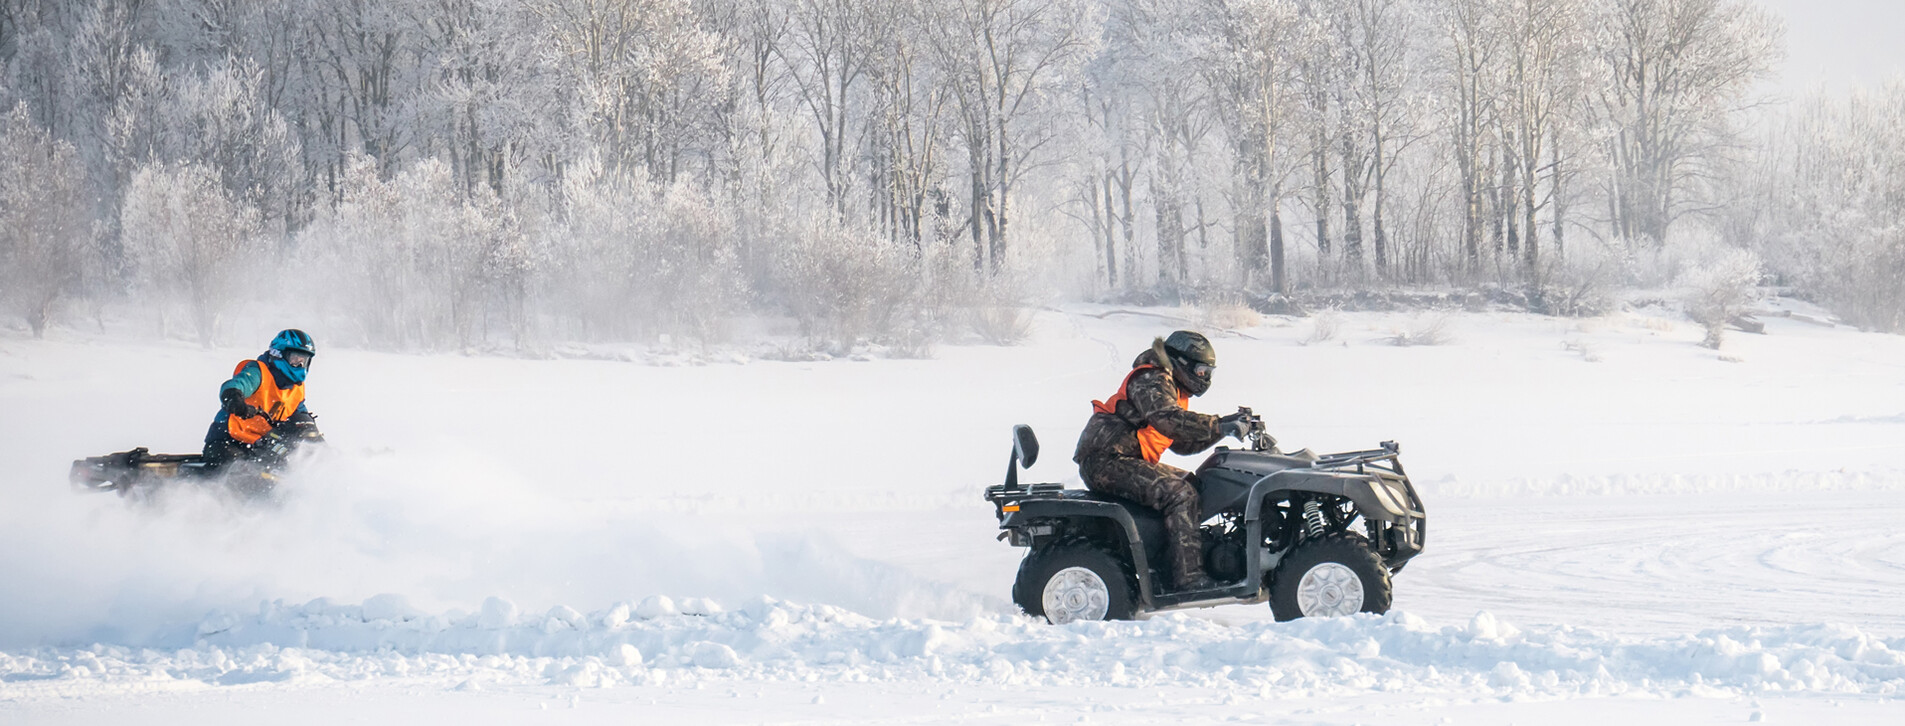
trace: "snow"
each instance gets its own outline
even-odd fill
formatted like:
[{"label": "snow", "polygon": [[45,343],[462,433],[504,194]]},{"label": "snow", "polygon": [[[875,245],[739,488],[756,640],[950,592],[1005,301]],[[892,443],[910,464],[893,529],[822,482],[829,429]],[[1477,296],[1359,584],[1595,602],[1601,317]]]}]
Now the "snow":
[{"label": "snow", "polygon": [[44,343],[0,336],[0,584],[0,721],[233,723],[263,707],[312,723],[396,718],[514,723],[524,710],[558,709],[583,722],[1072,722],[1474,723],[1897,722],[1905,679],[1905,586],[1904,339],[1770,316],[1767,336],[1734,333],[1719,353],[1695,346],[1700,330],[1653,309],[1582,321],[1482,312],[1447,314],[1444,346],[1389,346],[1427,314],[1338,313],[1337,335],[1317,341],[1312,320],[1276,318],[1220,338],[1219,382],[1199,410],[1253,406],[1287,446],[1344,451],[1395,438],[1431,512],[1428,550],[1396,578],[1396,610],[1385,616],[1274,624],[1264,606],[1233,606],[1110,624],[1041,625],[1014,613],[1005,599],[1021,551],[992,540],[997,528],[978,491],[999,479],[1011,423],[1033,424],[1046,449],[1028,478],[1078,483],[1068,458],[1084,402],[1107,394],[1134,353],[1170,323],[1082,306],[1041,314],[1032,344],[1017,348],[942,346],[934,360],[778,362],[707,353],[708,365],[396,355],[328,348],[312,371],[311,402],[334,446],[293,479],[282,507],[244,510],[188,495],[150,511],[68,491],[62,481],[70,459],[138,446],[193,451],[210,417],[218,375],[252,352],[62,331]]}]

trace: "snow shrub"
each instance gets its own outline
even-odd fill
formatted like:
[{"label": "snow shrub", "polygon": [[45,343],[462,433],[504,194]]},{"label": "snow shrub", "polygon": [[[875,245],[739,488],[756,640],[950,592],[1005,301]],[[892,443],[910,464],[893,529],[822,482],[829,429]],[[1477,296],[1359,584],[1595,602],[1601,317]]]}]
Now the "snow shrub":
[{"label": "snow shrub", "polygon": [[1453,339],[1449,329],[1451,316],[1446,313],[1430,313],[1414,317],[1404,328],[1395,331],[1388,340],[1392,345],[1405,347],[1412,346],[1433,346],[1446,344]]},{"label": "snow shrub", "polygon": [[1590,317],[1604,314],[1616,308],[1610,285],[1617,279],[1620,268],[1619,259],[1603,248],[1595,246],[1573,248],[1565,259],[1550,258],[1531,302],[1532,312],[1570,317]]},{"label": "snow shrub", "polygon": [[1225,330],[1254,327],[1262,323],[1261,316],[1247,305],[1239,293],[1220,293],[1206,296],[1196,302],[1192,316],[1196,327],[1204,329]]},{"label": "snow shrub", "polygon": [[1300,343],[1304,345],[1323,343],[1334,339],[1338,334],[1341,323],[1341,315],[1334,310],[1323,310],[1311,316],[1312,330]]},{"label": "snow shrub", "polygon": [[1705,328],[1706,334],[1702,344],[1713,349],[1720,348],[1726,326],[1741,315],[1752,300],[1762,271],[1759,257],[1751,251],[1735,248],[1721,248],[1713,251],[1706,260],[1690,265],[1682,271],[1677,280],[1685,308],[1689,316]]},{"label": "snow shrub", "polygon": [[872,230],[821,219],[809,222],[781,253],[782,287],[785,302],[807,337],[820,341],[833,341],[849,347],[858,340],[890,342],[915,326],[919,312],[920,276],[911,251]]}]

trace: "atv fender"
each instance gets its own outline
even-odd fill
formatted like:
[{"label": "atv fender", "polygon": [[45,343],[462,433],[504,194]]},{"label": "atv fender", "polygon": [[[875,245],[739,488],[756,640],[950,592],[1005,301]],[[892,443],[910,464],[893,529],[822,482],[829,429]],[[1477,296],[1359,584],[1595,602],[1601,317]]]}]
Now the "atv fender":
[{"label": "atv fender", "polygon": [[1018,511],[1007,511],[999,527],[1009,530],[1033,526],[1038,520],[1061,519],[1102,519],[1110,523],[1110,529],[1122,536],[1122,541],[1111,543],[1127,553],[1137,585],[1136,591],[1141,609],[1150,610],[1153,602],[1148,554],[1140,543],[1147,541],[1140,531],[1140,524],[1129,508],[1137,505],[1092,498],[1066,497],[1050,499],[1029,499],[1018,501]]},{"label": "atv fender", "polygon": [[1251,521],[1258,521],[1264,502],[1273,494],[1284,491],[1321,493],[1350,499],[1366,517],[1399,524],[1424,517],[1423,512],[1411,511],[1406,500],[1394,501],[1399,495],[1373,475],[1324,471],[1291,469],[1277,472],[1262,479],[1252,486],[1245,517]]}]

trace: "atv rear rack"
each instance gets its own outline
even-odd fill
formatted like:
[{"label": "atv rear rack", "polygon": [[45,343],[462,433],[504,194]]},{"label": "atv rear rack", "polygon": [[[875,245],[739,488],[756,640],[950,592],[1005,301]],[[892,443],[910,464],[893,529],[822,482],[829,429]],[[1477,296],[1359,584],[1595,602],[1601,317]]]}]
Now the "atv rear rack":
[{"label": "atv rear rack", "polygon": [[995,512],[1000,519],[1004,518],[1008,504],[1026,500],[1041,499],[1063,499],[1065,488],[1062,483],[1043,483],[1023,485],[1016,484],[997,485],[986,487],[984,497],[995,505]]},{"label": "atv rear rack", "polygon": [[198,454],[152,454],[144,446],[127,451],[75,460],[69,472],[69,481],[78,490],[90,492],[124,492],[142,477],[151,476],[168,477],[177,475],[181,467],[202,464],[204,458]]}]

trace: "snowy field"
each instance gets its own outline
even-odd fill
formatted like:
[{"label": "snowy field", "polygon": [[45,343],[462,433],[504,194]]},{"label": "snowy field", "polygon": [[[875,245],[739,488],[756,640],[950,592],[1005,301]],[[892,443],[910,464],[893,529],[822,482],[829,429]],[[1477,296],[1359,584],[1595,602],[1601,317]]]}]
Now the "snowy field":
[{"label": "snowy field", "polygon": [[[1032,480],[1078,482],[1068,457],[1090,400],[1110,394],[1136,352],[1174,323],[1087,306],[1041,314],[1025,347],[942,346],[932,360],[767,361],[729,352],[608,360],[403,356],[325,347],[311,373],[310,402],[333,446],[292,481],[282,507],[238,511],[206,498],[178,497],[157,513],[70,491],[63,482],[71,459],[135,447],[194,452],[215,407],[215,385],[254,345],[219,349],[55,330],[42,343],[0,330],[0,709],[0,724],[253,724],[265,710],[279,723],[1078,723],[1506,724],[1905,723],[1905,340],[1810,322],[1823,313],[1798,305],[1799,317],[1768,317],[1767,335],[1732,334],[1723,352],[1697,347],[1698,329],[1662,310],[1575,321],[1502,313],[1341,314],[1325,320],[1274,318],[1220,337],[1217,385],[1193,407],[1215,413],[1252,405],[1289,449],[1350,450],[1396,439],[1430,511],[1428,550],[1398,576],[1392,614],[1276,625],[1261,604],[1163,615],[1135,623],[1040,625],[1016,614],[1005,598],[1021,551],[1002,543],[980,491],[1003,474],[1011,424],[1031,423],[1046,447]],[[1400,347],[1390,339],[1441,325],[1445,345]]]}]

